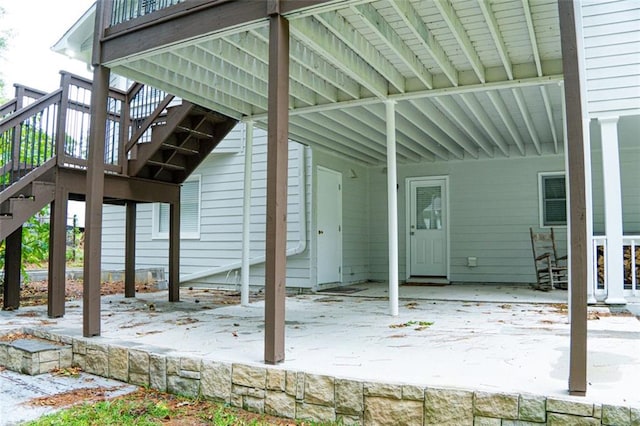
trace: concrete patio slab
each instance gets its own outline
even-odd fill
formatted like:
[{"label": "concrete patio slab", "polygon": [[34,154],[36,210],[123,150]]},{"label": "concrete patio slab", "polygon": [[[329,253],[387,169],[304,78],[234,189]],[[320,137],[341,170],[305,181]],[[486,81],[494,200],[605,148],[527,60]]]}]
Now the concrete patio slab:
[{"label": "concrete patio slab", "polygon": [[[288,297],[286,303],[286,361],[275,369],[365,381],[519,394],[534,394],[583,402],[640,407],[640,395],[637,391],[640,375],[640,321],[632,314],[612,315],[607,307],[590,308],[588,355],[588,389],[586,397],[568,397],[569,326],[566,309],[566,291],[543,293],[517,286],[453,285],[442,287],[401,287],[400,315],[389,317],[384,282],[354,285],[359,290],[350,294],[334,293],[306,294]],[[115,296],[104,297],[102,305],[102,336],[84,340],[90,344],[116,345],[178,357],[187,357],[263,367],[264,302],[256,302],[248,306],[214,306],[204,289],[182,290],[182,302],[169,304],[166,292],[143,294],[133,300]],[[0,312],[0,331],[21,327],[43,329],[52,334],[82,341],[82,311],[80,302],[68,302],[65,318],[47,321],[45,308],[24,308],[17,312]]]}]

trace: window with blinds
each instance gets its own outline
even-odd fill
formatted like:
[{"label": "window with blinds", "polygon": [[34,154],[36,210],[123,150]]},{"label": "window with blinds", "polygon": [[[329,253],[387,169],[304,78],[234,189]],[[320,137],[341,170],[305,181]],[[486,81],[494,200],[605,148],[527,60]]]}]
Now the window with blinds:
[{"label": "window with blinds", "polygon": [[566,192],[565,174],[561,172],[556,173],[542,173],[539,175],[540,179],[539,183],[541,219],[541,226],[563,226],[567,225]]},{"label": "window with blinds", "polygon": [[[180,218],[181,238],[200,238],[200,203],[201,183],[200,176],[191,176],[187,181],[183,183],[181,190],[181,205]],[[169,230],[169,204],[159,203],[154,207],[154,238],[168,238]]]}]

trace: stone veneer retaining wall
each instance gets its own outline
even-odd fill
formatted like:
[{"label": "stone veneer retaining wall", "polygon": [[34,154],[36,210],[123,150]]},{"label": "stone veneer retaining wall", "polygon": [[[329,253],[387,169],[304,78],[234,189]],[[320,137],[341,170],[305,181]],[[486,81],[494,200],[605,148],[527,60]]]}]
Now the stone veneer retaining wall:
[{"label": "stone veneer retaining wall", "polygon": [[514,393],[502,393],[371,382],[291,371],[276,367],[256,366],[180,356],[163,348],[142,347],[128,342],[106,344],[93,339],[79,339],[55,335],[44,330],[26,328],[25,332],[44,339],[73,345],[73,363],[89,373],[176,394],[219,400],[250,411],[297,419],[307,419],[320,422],[338,420],[344,424],[385,425],[470,425],[478,426],[593,425],[640,426],[640,408],[595,404],[560,398]]}]

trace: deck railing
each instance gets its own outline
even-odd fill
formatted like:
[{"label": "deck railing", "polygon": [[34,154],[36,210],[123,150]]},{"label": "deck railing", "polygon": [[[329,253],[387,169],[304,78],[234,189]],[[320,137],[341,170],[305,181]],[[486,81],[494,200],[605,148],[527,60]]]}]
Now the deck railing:
[{"label": "deck railing", "polygon": [[[623,236],[623,282],[616,285],[623,285],[625,296],[640,296],[640,236]],[[613,284],[608,282],[606,271],[607,241],[606,236],[596,236],[592,238],[594,259],[592,263],[594,270],[594,293],[597,298],[607,297],[609,287]]]},{"label": "deck railing", "polygon": [[114,0],[111,15],[110,24],[113,26],[128,21],[182,2],[185,0]]},{"label": "deck railing", "polygon": [[[54,162],[61,166],[86,169],[88,157],[92,81],[63,71],[60,88],[50,94],[46,94],[19,86],[16,91],[16,98],[0,107],[0,192],[32,171],[46,163]],[[106,171],[110,173],[126,174],[127,158],[138,142],[143,142],[150,137],[150,128],[162,122],[173,97],[161,91],[139,84],[134,84],[127,92],[113,88],[109,90],[104,160]]]}]

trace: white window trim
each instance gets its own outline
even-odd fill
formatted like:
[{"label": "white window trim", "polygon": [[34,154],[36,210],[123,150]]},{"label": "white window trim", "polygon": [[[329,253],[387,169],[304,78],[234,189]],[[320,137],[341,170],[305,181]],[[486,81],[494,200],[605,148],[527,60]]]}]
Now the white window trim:
[{"label": "white window trim", "polygon": [[[543,229],[554,228],[566,228],[568,224],[560,225],[561,224],[545,225],[544,222],[544,197],[543,178],[551,176],[560,176],[565,177],[565,184],[566,182],[566,173],[563,171],[556,171],[552,172],[538,172],[538,198],[539,220],[539,227]],[[568,192],[565,188],[565,200],[569,201],[568,200]],[[568,216],[569,212],[567,208],[567,223],[568,221]]]},{"label": "white window trim", "polygon": [[[181,230],[180,237],[182,239],[200,239],[201,227],[202,193],[202,182],[201,175],[191,175],[184,183],[197,181],[198,185],[197,195],[198,193],[198,210],[196,231],[186,232]],[[160,208],[161,203],[154,203],[152,211],[152,239],[156,240],[169,239],[169,232],[159,232]]]}]

